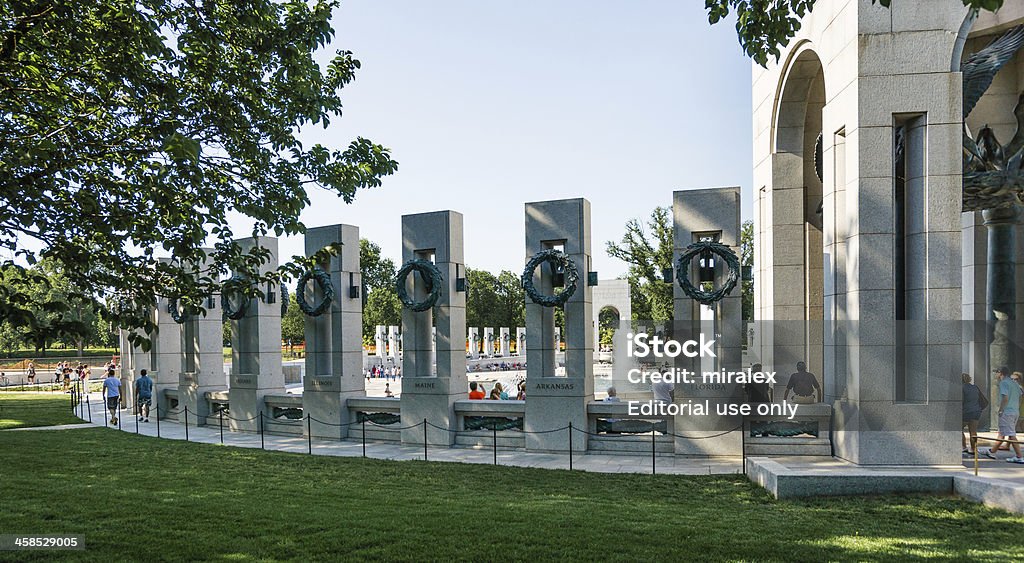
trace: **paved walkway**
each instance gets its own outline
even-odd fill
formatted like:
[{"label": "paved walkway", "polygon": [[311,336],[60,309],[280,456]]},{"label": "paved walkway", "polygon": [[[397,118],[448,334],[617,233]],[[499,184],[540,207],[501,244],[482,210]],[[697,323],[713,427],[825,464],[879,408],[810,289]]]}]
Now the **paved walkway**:
[{"label": "paved walkway", "polygon": [[[941,473],[973,476],[974,458],[964,458],[962,467],[923,468],[855,466],[844,461],[825,457],[778,457],[773,459],[792,469],[810,473],[879,472],[897,471],[908,475]],[[670,454],[659,454],[654,461],[656,473],[687,475],[743,474],[742,458],[697,459],[680,457]],[[629,455],[588,452],[573,453],[573,470],[619,473],[652,473],[652,459],[649,453]],[[522,449],[498,447],[497,461],[499,465],[561,469],[569,469],[569,454],[527,452]],[[486,464],[494,464],[494,453],[491,448],[429,446],[426,457],[431,461],[441,461]],[[423,445],[404,445],[388,442],[366,441],[366,457],[393,460],[423,460]],[[1000,461],[979,458],[979,476],[1024,484],[1024,466],[1003,462],[1008,453],[999,452]],[[362,441],[356,440],[332,440],[313,438],[312,454],[345,457],[359,457],[363,455]],[[308,454],[311,446],[304,435],[268,434],[263,437],[263,449]],[[20,429],[25,430],[44,430],[104,427],[104,414],[99,394],[92,394],[92,423]],[[223,434],[223,444],[238,447],[261,448],[261,441],[258,433],[234,432],[225,427]],[[220,429],[216,426],[197,427],[191,424],[188,429],[188,441],[221,444]],[[159,438],[186,440],[184,424],[166,419],[159,422]],[[138,423],[138,434],[157,437],[158,430],[155,417],[148,423]],[[120,431],[136,433],[136,421],[130,414],[122,417]]]},{"label": "paved walkway", "polygon": [[[579,452],[572,455],[573,470],[608,473],[652,473],[652,460],[650,454],[638,455],[617,455]],[[742,460],[738,458],[706,459],[690,459],[669,455],[658,455],[655,461],[655,473],[683,475],[742,474]],[[569,454],[527,452],[523,450],[498,447],[497,465],[554,469],[569,469]],[[481,464],[494,464],[494,453],[491,448],[429,446],[427,452],[427,460]],[[424,460],[424,446],[366,441],[366,457],[390,460]],[[353,440],[339,441],[313,438],[311,454],[344,457],[361,457],[363,452],[362,442]],[[307,454],[311,450],[306,436],[264,434],[262,447],[267,450]],[[223,445],[251,448],[261,448],[261,439],[259,433],[233,432],[226,427],[223,432]],[[188,426],[188,441],[211,444],[221,444],[221,438],[219,426]],[[165,418],[159,422],[159,436],[165,439],[186,440],[185,425]],[[105,427],[104,415],[98,394],[91,401],[93,423],[70,426],[77,427]],[[138,434],[157,437],[158,429],[155,417],[151,417],[149,422],[138,423]],[[121,431],[136,434],[136,420],[131,414],[123,414],[120,421]]]}]

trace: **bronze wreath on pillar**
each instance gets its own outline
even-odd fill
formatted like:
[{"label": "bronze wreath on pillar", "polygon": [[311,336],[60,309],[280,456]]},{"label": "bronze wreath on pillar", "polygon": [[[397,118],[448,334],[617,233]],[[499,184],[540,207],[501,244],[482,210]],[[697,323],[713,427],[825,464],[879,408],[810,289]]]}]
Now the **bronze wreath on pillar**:
[{"label": "bronze wreath on pillar", "polygon": [[[710,305],[722,299],[734,289],[740,277],[740,268],[739,261],[735,253],[729,246],[713,241],[701,241],[690,244],[676,262],[676,274],[677,282],[687,296],[705,305]],[[730,270],[724,286],[710,291],[699,289],[692,284],[689,275],[690,263],[695,256],[702,255],[707,256],[711,254],[718,255],[724,260]]]},{"label": "bronze wreath on pillar", "polygon": [[[522,285],[526,293],[533,302],[545,307],[560,307],[564,305],[577,289],[579,274],[575,264],[565,253],[554,249],[549,249],[538,252],[528,261],[521,278]],[[550,263],[554,268],[563,268],[565,279],[565,285],[563,289],[553,295],[543,295],[535,287],[533,281],[534,272],[539,265],[545,262]]]},{"label": "bronze wreath on pillar", "polygon": [[[301,311],[307,316],[316,317],[321,315],[328,310],[335,296],[335,291],[329,274],[320,267],[315,267],[304,272],[297,282],[296,295],[297,304]],[[312,279],[316,284],[320,286],[323,296],[321,302],[314,307],[309,305],[306,300],[304,291],[306,284]]]},{"label": "bronze wreath on pillar", "polygon": [[[239,320],[244,317],[247,309],[250,303],[250,297],[244,291],[244,286],[249,283],[247,279],[236,274],[223,283],[221,294],[221,304],[223,312],[225,318],[232,320]],[[232,308],[231,303],[231,298],[233,294],[238,294],[241,298],[237,309]]]},{"label": "bronze wreath on pillar", "polygon": [[[395,283],[398,296],[404,308],[417,312],[423,312],[432,308],[438,301],[444,281],[441,272],[432,262],[422,259],[414,259],[405,263],[397,273]],[[426,283],[428,294],[427,298],[421,302],[414,301],[408,294],[406,287],[406,279],[413,271],[417,272]]]}]

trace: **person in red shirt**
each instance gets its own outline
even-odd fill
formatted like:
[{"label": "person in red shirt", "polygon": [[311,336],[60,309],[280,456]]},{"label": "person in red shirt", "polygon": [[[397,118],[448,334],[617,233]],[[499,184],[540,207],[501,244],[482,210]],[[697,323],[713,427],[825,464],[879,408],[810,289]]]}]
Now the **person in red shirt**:
[{"label": "person in red shirt", "polygon": [[470,386],[469,399],[474,400],[481,400],[485,399],[486,395],[482,389],[478,385],[476,381],[470,382]]}]

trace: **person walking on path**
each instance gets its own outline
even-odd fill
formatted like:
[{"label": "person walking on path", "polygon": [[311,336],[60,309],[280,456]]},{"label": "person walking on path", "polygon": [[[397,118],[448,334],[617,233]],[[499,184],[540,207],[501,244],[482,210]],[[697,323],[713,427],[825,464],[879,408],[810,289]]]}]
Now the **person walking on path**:
[{"label": "person walking on path", "polygon": [[142,422],[148,422],[152,399],[153,380],[148,377],[147,369],[140,370],[140,378],[135,381],[135,391],[138,419]]},{"label": "person walking on path", "polygon": [[978,424],[982,411],[988,406],[988,402],[978,386],[973,384],[970,374],[962,372],[962,424],[967,427],[970,438],[970,449],[968,449],[966,438],[961,431],[963,453],[973,455],[977,445],[977,434]]},{"label": "person walking on path", "polygon": [[998,416],[998,435],[993,445],[983,454],[990,459],[997,459],[995,454],[1004,441],[1012,440],[1011,444],[1013,451],[1016,455],[1006,460],[1011,463],[1024,464],[1024,458],[1021,454],[1021,448],[1016,439],[1016,423],[1019,416],[1019,405],[1023,388],[1012,379],[1008,368],[1004,366],[996,370],[999,377],[999,395],[997,399]]},{"label": "person walking on path", "polygon": [[103,394],[106,399],[106,405],[111,415],[110,423],[113,427],[117,425],[117,413],[120,401],[120,396],[121,382],[116,376],[114,370],[107,371],[107,376],[103,384]]},{"label": "person walking on path", "polygon": [[[1018,371],[1014,371],[1011,376],[1012,380],[1020,386],[1024,385],[1024,373]],[[1018,417],[1016,428],[1017,433],[1024,433],[1024,418]],[[1018,412],[1020,411],[1020,407],[1024,407],[1024,394],[1022,394],[1021,400],[1018,406]]]}]

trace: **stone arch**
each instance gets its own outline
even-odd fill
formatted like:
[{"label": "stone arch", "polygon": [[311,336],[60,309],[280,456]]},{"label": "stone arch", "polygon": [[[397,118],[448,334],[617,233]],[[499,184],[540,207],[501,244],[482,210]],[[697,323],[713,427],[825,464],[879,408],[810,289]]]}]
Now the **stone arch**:
[{"label": "stone arch", "polygon": [[595,347],[599,352],[603,348],[601,340],[602,336],[602,330],[609,328],[616,331],[621,325],[621,315],[617,308],[611,305],[606,305],[600,309],[594,318],[598,328],[596,335]]},{"label": "stone arch", "polygon": [[593,288],[592,298],[593,314],[594,349],[599,351],[600,335],[600,312],[608,308],[615,310],[618,314],[620,323],[632,321],[631,302],[631,293],[628,280],[617,280],[600,280],[597,286]]},{"label": "stone arch", "polygon": [[765,341],[760,357],[783,374],[799,360],[805,360],[810,370],[822,373],[824,350],[821,329],[824,310],[824,259],[822,206],[826,195],[823,180],[825,167],[823,161],[824,145],[833,139],[822,131],[822,115],[826,102],[826,78],[821,60],[812,43],[805,41],[792,49],[777,87],[770,136],[772,172],[771,182],[757,194],[762,233],[756,251],[760,256],[758,293],[760,306],[758,318],[775,321],[796,321]]}]

